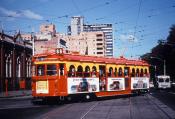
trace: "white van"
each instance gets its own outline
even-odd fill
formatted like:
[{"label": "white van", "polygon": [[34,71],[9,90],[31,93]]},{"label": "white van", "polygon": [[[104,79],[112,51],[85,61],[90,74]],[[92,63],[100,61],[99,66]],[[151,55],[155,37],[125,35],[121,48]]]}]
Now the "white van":
[{"label": "white van", "polygon": [[156,77],[157,84],[157,88],[164,89],[172,88],[171,87],[171,85],[170,76],[164,75],[160,75]]}]

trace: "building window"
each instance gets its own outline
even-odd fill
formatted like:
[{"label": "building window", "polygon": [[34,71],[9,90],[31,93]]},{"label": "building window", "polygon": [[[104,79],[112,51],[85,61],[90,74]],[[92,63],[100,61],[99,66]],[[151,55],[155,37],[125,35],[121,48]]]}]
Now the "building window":
[{"label": "building window", "polygon": [[102,41],[102,39],[97,39],[97,41]]},{"label": "building window", "polygon": [[48,24],[47,26],[46,24],[45,28],[49,28]]},{"label": "building window", "polygon": [[103,45],[103,43],[97,43],[97,45]]},{"label": "building window", "polygon": [[99,37],[102,37],[102,34],[98,34],[95,36]]},{"label": "building window", "polygon": [[17,61],[16,72],[16,76],[19,77],[21,77],[21,65],[20,58],[18,56]]},{"label": "building window", "polygon": [[97,54],[103,54],[103,52],[97,52]]},{"label": "building window", "polygon": [[11,68],[12,62],[11,61],[10,54],[6,59],[6,68],[5,66],[6,72],[6,77],[11,77]]},{"label": "building window", "polygon": [[31,70],[31,66],[32,62],[31,64],[31,59],[29,59],[28,64],[28,77],[31,77],[31,72],[32,74]]},{"label": "building window", "polygon": [[97,50],[103,50],[103,48],[97,48]]}]

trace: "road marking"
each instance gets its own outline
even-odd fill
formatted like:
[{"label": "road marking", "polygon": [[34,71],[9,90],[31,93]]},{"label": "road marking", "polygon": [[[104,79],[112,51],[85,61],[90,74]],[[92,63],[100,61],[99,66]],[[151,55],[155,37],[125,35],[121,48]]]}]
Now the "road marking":
[{"label": "road marking", "polygon": [[80,119],[82,119],[93,109],[98,105],[98,102],[90,108],[84,115],[82,115]]},{"label": "road marking", "polygon": [[170,108],[166,105],[164,104],[156,98],[151,95],[145,95],[145,97],[146,97],[150,100],[152,104],[156,106],[162,113],[163,111],[163,115],[164,113],[168,118],[169,119],[175,119],[175,112],[174,114],[175,111]]}]

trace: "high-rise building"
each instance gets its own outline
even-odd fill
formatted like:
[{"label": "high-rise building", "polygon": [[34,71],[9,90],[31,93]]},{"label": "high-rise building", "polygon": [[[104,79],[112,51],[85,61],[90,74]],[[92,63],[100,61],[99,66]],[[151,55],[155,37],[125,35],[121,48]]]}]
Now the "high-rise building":
[{"label": "high-rise building", "polygon": [[44,24],[40,25],[40,33],[42,34],[44,33],[51,34],[53,37],[56,33],[56,29],[55,25],[51,23],[52,24]]},{"label": "high-rise building", "polygon": [[39,40],[50,40],[56,36],[56,29],[55,25],[51,23],[52,24],[44,24],[40,25],[40,32],[38,33],[36,33],[36,39]]},{"label": "high-rise building", "polygon": [[63,38],[66,42],[67,49],[68,51],[79,52],[79,54],[83,55],[98,56],[105,56],[104,37],[104,33],[99,31],[100,32],[82,32],[78,35],[68,36],[62,36],[62,40]]},{"label": "high-rise building", "polygon": [[78,35],[82,32],[95,32],[100,31],[104,32],[105,42],[104,41],[105,52],[105,56],[109,57],[113,57],[114,55],[114,48],[113,43],[114,45],[113,36],[113,31],[112,24],[84,24],[84,18],[81,16],[75,16],[71,18],[71,24],[72,25],[68,26],[68,35]]},{"label": "high-rise building", "polygon": [[71,19],[71,26],[68,27],[68,34],[75,35],[79,35],[82,31],[83,33],[83,29],[84,19],[82,16],[73,16]]},{"label": "high-rise building", "polygon": [[113,57],[114,46],[112,45],[114,44],[113,41],[113,33],[112,24],[100,24],[88,25],[84,24],[83,27],[83,31],[86,32],[91,32],[102,31],[104,33],[105,41],[105,56],[109,57]]}]

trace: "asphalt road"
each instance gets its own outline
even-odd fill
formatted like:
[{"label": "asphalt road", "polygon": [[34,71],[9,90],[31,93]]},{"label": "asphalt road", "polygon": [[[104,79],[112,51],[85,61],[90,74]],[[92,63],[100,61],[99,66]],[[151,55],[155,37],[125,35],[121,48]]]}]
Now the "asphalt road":
[{"label": "asphalt road", "polygon": [[4,99],[0,99],[0,119],[175,119],[175,101],[174,94],[170,92],[162,91],[154,91],[154,90],[149,94],[137,96],[129,96],[110,98],[104,98],[93,101],[88,102],[78,101],[77,102],[61,103],[45,104],[33,105],[31,102],[31,97],[16,98]]}]

